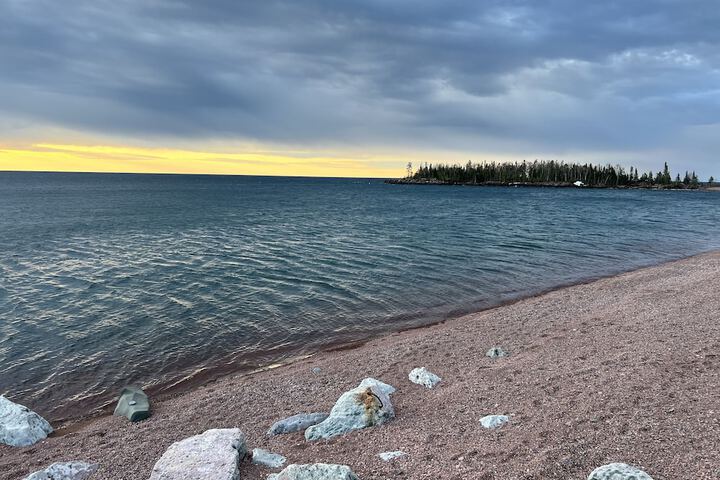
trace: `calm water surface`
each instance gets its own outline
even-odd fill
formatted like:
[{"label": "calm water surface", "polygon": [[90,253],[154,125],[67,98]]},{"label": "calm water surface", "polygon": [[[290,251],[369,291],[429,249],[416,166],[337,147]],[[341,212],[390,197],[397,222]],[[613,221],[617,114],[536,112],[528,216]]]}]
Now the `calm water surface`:
[{"label": "calm water surface", "polygon": [[436,320],[460,311],[475,310],[556,286],[720,248],[720,193],[489,188],[385,185],[379,180],[184,176],[0,173],[0,391],[55,420],[102,407],[126,383],[137,382],[157,392],[176,384],[234,369],[252,368],[307,353],[335,343],[351,341]]}]

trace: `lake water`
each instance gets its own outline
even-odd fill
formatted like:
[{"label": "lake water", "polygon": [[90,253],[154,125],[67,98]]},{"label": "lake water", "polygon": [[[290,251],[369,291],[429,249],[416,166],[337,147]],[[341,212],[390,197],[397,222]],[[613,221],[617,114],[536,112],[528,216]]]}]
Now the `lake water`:
[{"label": "lake water", "polygon": [[230,371],[255,368],[334,345],[422,324],[566,284],[720,248],[720,193],[387,185],[378,180],[192,176],[0,173],[0,392],[52,419],[79,415],[106,405],[127,382],[139,382],[156,394],[174,386],[197,382]]}]

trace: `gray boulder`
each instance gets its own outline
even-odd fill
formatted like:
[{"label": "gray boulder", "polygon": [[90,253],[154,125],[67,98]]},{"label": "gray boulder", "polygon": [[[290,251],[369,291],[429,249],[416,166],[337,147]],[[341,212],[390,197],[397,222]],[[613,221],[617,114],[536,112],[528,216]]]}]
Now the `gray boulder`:
[{"label": "gray boulder", "polygon": [[493,347],[486,352],[487,357],[495,359],[504,357],[509,356],[509,353],[501,348],[502,347]]},{"label": "gray boulder", "polygon": [[394,387],[374,379],[368,378],[361,382],[359,386],[343,394],[337,401],[332,409],[328,418],[319,424],[309,427],[305,433],[305,437],[308,441],[331,438],[351,431],[382,424],[394,417],[394,410],[389,395],[395,392]]},{"label": "gray boulder", "polygon": [[652,478],[645,472],[635,467],[622,463],[612,463],[598,468],[593,471],[588,478],[588,480],[652,480]]},{"label": "gray boulder", "polygon": [[310,413],[308,414],[298,414],[279,421],[272,425],[267,434],[271,436],[296,432],[305,430],[311,426],[319,424],[329,417],[329,413]]},{"label": "gray boulder", "polygon": [[25,478],[25,480],[86,480],[100,467],[96,464],[90,464],[82,462],[65,462],[63,463],[55,463],[44,470],[36,472]]},{"label": "gray boulder", "polygon": [[36,443],[41,440],[46,438],[53,430],[49,423],[39,415],[26,407],[12,402],[5,397],[0,395],[0,443],[12,446],[28,446]]},{"label": "gray boulder", "polygon": [[122,390],[118,403],[114,412],[115,416],[123,416],[127,418],[132,422],[140,421],[150,417],[150,403],[147,395],[138,386],[128,386]]},{"label": "gray boulder", "polygon": [[284,456],[277,454],[272,453],[266,450],[258,448],[254,448],[252,452],[252,463],[255,464],[265,466],[271,468],[280,468],[287,460]]},{"label": "gray boulder", "polygon": [[408,376],[410,381],[416,384],[422,385],[426,387],[431,389],[435,387],[441,380],[441,378],[428,370],[424,367],[416,368],[411,371]]},{"label": "gray boulder", "polygon": [[238,462],[246,455],[245,436],[237,427],[231,429],[212,429],[198,435],[173,443],[156,463],[150,476],[150,480],[239,480]]},{"label": "gray boulder", "polygon": [[268,476],[266,480],[360,480],[348,466],[317,463],[318,464],[300,465],[294,464],[287,467],[279,473]]},{"label": "gray boulder", "polygon": [[489,415],[480,419],[480,422],[483,427],[489,429],[495,429],[500,427],[509,422],[509,417],[505,415]]}]

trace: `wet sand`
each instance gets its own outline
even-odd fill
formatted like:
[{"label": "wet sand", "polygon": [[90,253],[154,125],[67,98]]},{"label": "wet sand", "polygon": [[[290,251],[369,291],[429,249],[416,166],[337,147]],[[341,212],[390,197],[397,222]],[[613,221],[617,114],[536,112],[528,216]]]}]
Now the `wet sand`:
[{"label": "wet sand", "polygon": [[[287,456],[290,463],[346,463],[363,479],[584,479],[598,465],[619,461],[639,466],[658,480],[720,479],[720,271],[720,251],[563,289],[429,327],[389,335],[353,349],[325,352],[283,367],[251,375],[227,377],[193,391],[155,404],[153,418],[134,425],[120,418],[104,417],[28,448],[0,447],[0,479],[19,479],[56,461],[80,460],[101,463],[101,469],[91,479],[148,479],[153,465],[171,443],[211,428],[239,427],[248,435],[248,448],[262,447]],[[340,394],[370,375],[398,388],[392,398],[398,418],[387,424],[326,441],[307,443],[301,433],[268,438],[265,433],[274,421],[299,412],[328,411]],[[433,391],[408,382],[407,373],[422,365],[444,378]],[[494,432],[483,429],[478,420],[486,414],[510,414],[511,423]],[[270,470],[245,463],[240,467],[242,479],[264,479]],[[497,344],[512,353],[510,357],[492,361],[483,354]],[[410,455],[385,463],[376,454],[401,449]]]}]

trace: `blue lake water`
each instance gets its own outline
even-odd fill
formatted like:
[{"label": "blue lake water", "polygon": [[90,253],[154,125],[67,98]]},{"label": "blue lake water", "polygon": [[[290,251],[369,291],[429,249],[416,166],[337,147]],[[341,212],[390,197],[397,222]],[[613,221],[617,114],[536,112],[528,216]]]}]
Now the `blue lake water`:
[{"label": "blue lake water", "polygon": [[720,248],[720,193],[387,185],[378,180],[192,176],[0,173],[0,392],[54,419],[77,415],[106,405],[127,382],[138,382],[157,394],[174,385],[200,381],[228,371],[261,366],[334,345],[422,324],[558,286]]}]

